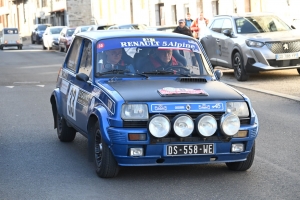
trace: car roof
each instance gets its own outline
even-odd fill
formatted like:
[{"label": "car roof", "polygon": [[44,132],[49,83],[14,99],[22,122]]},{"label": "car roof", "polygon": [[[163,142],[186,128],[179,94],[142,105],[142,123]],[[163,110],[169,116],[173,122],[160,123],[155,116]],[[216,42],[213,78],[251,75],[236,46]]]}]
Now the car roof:
[{"label": "car roof", "polygon": [[215,18],[222,17],[226,17],[239,18],[243,17],[258,16],[262,16],[273,15],[277,15],[274,13],[263,12],[261,13],[236,13],[225,15],[217,15],[213,17]]},{"label": "car roof", "polygon": [[100,32],[98,31],[96,31],[82,32],[75,35],[78,36],[89,38],[94,40],[107,39],[114,38],[133,37],[173,37],[189,39],[193,39],[192,37],[181,34],[172,33],[162,32],[157,31],[151,32],[148,30],[135,30],[124,29],[120,30],[104,30]]}]

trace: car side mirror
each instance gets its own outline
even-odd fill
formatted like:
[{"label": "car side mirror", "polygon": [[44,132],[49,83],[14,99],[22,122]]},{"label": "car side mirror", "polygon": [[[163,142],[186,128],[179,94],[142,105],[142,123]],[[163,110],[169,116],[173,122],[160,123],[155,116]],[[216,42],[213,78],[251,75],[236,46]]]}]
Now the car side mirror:
[{"label": "car side mirror", "polygon": [[296,27],[292,25],[291,26],[292,29],[296,29]]},{"label": "car side mirror", "polygon": [[223,34],[229,37],[233,36],[232,35],[232,33],[229,29],[225,29],[227,30],[222,31]]},{"label": "car side mirror", "polygon": [[89,78],[86,74],[82,73],[80,73],[76,75],[76,78],[77,80],[86,82],[90,79]]},{"label": "car side mirror", "polygon": [[218,80],[220,80],[223,75],[223,72],[222,71],[218,69],[219,70],[215,70],[214,72]]}]

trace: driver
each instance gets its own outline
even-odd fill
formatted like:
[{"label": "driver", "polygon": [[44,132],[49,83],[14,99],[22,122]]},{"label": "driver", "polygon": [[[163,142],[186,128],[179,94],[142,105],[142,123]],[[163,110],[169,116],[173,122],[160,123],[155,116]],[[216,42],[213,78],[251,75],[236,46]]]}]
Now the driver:
[{"label": "driver", "polygon": [[157,49],[154,54],[149,56],[149,58],[148,62],[144,65],[144,67],[142,71],[146,71],[161,70],[174,66],[184,67],[183,66],[183,64],[176,60],[175,57],[172,56],[172,49]]}]

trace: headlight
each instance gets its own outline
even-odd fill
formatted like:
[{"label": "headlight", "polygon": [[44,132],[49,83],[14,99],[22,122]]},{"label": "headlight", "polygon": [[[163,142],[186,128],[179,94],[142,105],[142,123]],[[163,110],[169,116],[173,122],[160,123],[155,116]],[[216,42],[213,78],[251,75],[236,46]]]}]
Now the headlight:
[{"label": "headlight", "polygon": [[212,136],[216,131],[217,129],[217,122],[215,118],[212,115],[208,114],[205,114],[198,116],[195,122],[198,128],[198,133],[203,136],[206,137]]},{"label": "headlight", "polygon": [[194,129],[194,125],[193,121],[191,117],[187,115],[179,115],[175,117],[173,121],[173,127],[174,131],[178,136],[182,137],[186,137],[190,135],[192,133]]},{"label": "headlight", "polygon": [[151,134],[155,137],[159,138],[164,137],[170,132],[171,126],[169,119],[165,116],[160,114],[152,116],[148,123],[148,129]]},{"label": "headlight", "polygon": [[227,136],[232,136],[236,134],[239,130],[240,126],[240,121],[238,116],[234,114],[230,113],[226,113],[228,114],[224,114],[221,118],[221,127],[220,125],[221,131],[222,133]]},{"label": "headlight", "polygon": [[232,113],[240,117],[248,117],[249,115],[249,110],[246,102],[227,102],[226,104],[226,108],[228,113]]},{"label": "headlight", "polygon": [[256,41],[248,40],[244,41],[246,42],[247,46],[252,47],[256,47],[260,48],[260,47],[264,46],[264,43]]},{"label": "headlight", "polygon": [[148,108],[146,104],[123,104],[122,107],[121,118],[124,120],[135,120],[148,119]]}]

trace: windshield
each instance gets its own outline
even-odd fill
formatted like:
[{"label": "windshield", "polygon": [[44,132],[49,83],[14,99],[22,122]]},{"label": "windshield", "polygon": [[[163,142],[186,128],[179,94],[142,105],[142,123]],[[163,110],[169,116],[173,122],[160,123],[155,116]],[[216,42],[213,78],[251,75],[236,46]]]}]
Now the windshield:
[{"label": "windshield", "polygon": [[267,32],[286,31],[291,30],[289,26],[283,21],[279,18],[276,16],[268,15],[266,16],[254,16],[241,18],[235,19],[236,26],[237,30],[237,33],[241,34],[250,33],[260,33]]},{"label": "windshield", "polygon": [[142,75],[162,75],[166,76],[171,75],[182,75],[186,76],[203,75],[213,75],[196,41],[187,39],[175,38],[118,38],[116,39],[112,39],[102,40],[97,43],[97,59],[96,76],[99,77],[104,75],[119,74],[126,74],[126,73]]},{"label": "windshield", "polygon": [[72,36],[75,30],[76,29],[68,29],[66,35],[68,36]]},{"label": "windshield", "polygon": [[4,29],[4,34],[18,34],[18,29]]},{"label": "windshield", "polygon": [[45,31],[48,26],[46,25],[39,25],[38,28],[39,31]]},{"label": "windshield", "polygon": [[51,34],[59,34],[63,28],[51,28],[50,30]]},{"label": "windshield", "polygon": [[90,27],[91,26],[87,26],[85,27],[81,27],[81,32],[83,32],[87,31]]}]

